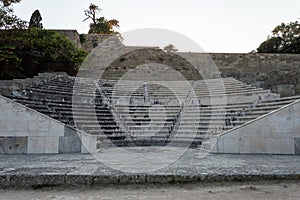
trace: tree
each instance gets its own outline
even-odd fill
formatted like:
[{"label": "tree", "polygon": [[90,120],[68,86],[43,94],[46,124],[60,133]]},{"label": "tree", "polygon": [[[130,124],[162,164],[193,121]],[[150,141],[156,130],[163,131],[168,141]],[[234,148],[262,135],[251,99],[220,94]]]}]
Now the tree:
[{"label": "tree", "polygon": [[120,23],[116,20],[108,20],[103,17],[101,17],[96,19],[96,23],[91,23],[90,26],[89,34],[95,33],[100,34],[117,34],[119,33],[114,30],[114,27],[119,27],[118,23]]},{"label": "tree", "polygon": [[21,59],[16,55],[14,51],[16,49],[13,47],[5,46],[1,46],[0,49],[0,78],[11,79],[15,77],[23,77],[21,63]]},{"label": "tree", "polygon": [[101,12],[101,10],[98,6],[94,4],[90,4],[89,9],[84,11],[84,13],[86,17],[84,20],[85,21],[89,19],[93,19],[92,20],[95,25],[97,22],[97,20],[96,15]]},{"label": "tree", "polygon": [[93,20],[92,21],[92,23],[90,23],[90,27],[89,34],[95,33],[98,34],[118,34],[118,32],[114,30],[116,29],[114,28],[119,28],[119,21],[115,19],[109,20],[104,17],[97,17],[97,16],[101,11],[101,10],[98,6],[94,4],[90,4],[89,9],[84,11],[84,13],[86,17],[84,20],[85,21],[89,19]]},{"label": "tree", "polygon": [[270,38],[269,38],[264,42],[261,44],[257,50],[258,53],[280,53],[280,49],[282,44],[282,38],[278,37],[272,37]]},{"label": "tree", "polygon": [[29,26],[29,28],[33,28],[33,27],[42,29],[43,27],[42,22],[41,24],[42,19],[41,15],[39,11],[40,10],[35,10],[30,19]]},{"label": "tree", "polygon": [[257,50],[258,53],[300,53],[300,25],[298,21],[294,22],[286,23],[288,24],[283,23],[275,27],[273,31],[272,32],[272,36],[262,43]]},{"label": "tree", "polygon": [[6,47],[4,48],[0,48],[0,79],[6,79],[31,77],[41,72],[55,72],[57,71],[66,72],[71,75],[75,75],[79,66],[83,61],[87,54],[87,52],[76,48],[74,44],[65,36],[57,32],[35,28],[23,30],[9,30],[0,32],[0,47]]},{"label": "tree", "polygon": [[0,4],[0,29],[23,29],[27,27],[27,22],[20,19],[15,15],[14,16],[13,9],[9,6],[13,3],[16,3],[21,1],[19,0],[3,0]]},{"label": "tree", "polygon": [[170,44],[163,48],[163,51],[168,52],[176,52],[179,50],[177,49],[176,48],[173,44]]},{"label": "tree", "polygon": [[18,3],[22,0],[2,0],[3,4],[5,7],[9,6],[13,3]]}]

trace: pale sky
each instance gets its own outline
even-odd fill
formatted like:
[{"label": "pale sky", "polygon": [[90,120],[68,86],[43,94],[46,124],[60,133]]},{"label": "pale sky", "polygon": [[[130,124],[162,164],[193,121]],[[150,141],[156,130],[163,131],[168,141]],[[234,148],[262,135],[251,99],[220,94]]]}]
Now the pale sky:
[{"label": "pale sky", "polygon": [[[75,29],[80,33],[87,33],[89,28],[89,22],[82,22],[84,18],[84,11],[92,3],[99,5],[102,9],[101,15],[109,19],[119,19],[121,28],[117,31],[121,33],[137,29],[150,28],[159,28],[166,29],[177,32],[193,40],[207,52],[247,53],[257,48],[261,42],[263,42],[271,32],[275,26],[283,22],[296,21],[300,16],[300,0],[183,0],[120,0],[116,1],[112,0],[22,0],[22,2],[14,6],[15,12],[20,18],[25,19],[29,21],[31,14],[38,8],[43,18],[42,22],[45,29]],[[152,46],[164,45],[162,44],[153,44]]]}]

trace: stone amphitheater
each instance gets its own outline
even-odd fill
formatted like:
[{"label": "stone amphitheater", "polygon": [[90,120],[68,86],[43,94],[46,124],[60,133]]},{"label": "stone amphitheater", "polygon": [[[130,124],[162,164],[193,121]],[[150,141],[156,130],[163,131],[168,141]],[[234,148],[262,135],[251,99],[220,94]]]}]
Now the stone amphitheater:
[{"label": "stone amphitheater", "polygon": [[[221,72],[214,70],[211,55],[207,54],[182,53],[178,54],[163,52],[157,48],[125,47],[118,39],[114,38],[103,42],[88,55],[91,59],[85,62],[77,77],[73,77],[59,73],[45,73],[33,78],[23,80],[1,81],[0,86],[1,95],[0,137],[0,154],[46,154],[69,153],[95,153],[102,149],[114,147],[151,146],[175,146],[201,149],[213,153],[254,154],[288,154],[292,155],[300,153],[299,118],[299,102],[300,96],[290,95],[284,98],[270,90],[246,84],[232,77],[222,78]],[[125,49],[120,57],[113,49],[121,47]],[[112,56],[112,61],[106,69],[107,58]],[[171,65],[175,72],[164,66]],[[192,65],[196,66],[202,66],[195,70]],[[144,66],[139,69],[135,66]]]},{"label": "stone amphitheater", "polygon": [[[168,53],[156,48],[126,47],[116,42],[109,41],[88,55],[90,60],[85,61],[77,76],[73,77],[63,73],[42,73],[33,78],[6,81],[0,80],[0,161],[0,186],[21,186],[112,183],[166,183],[186,181],[204,181],[286,179],[299,179],[300,129],[300,97],[297,90],[298,84],[297,79],[286,79],[278,85],[270,85],[270,80],[261,78],[268,73],[263,70],[240,72],[238,76],[225,62],[213,62],[212,55],[196,53]],[[283,61],[280,56],[278,61],[270,60],[267,65],[274,71],[274,65],[287,69],[287,65],[299,66],[298,57],[286,55],[290,62]],[[240,63],[243,68],[251,62],[242,60],[250,55],[239,56],[235,64]],[[120,47],[124,48],[121,57],[117,52]],[[253,73],[260,77],[260,81],[255,81]],[[284,72],[291,78],[292,70]],[[275,58],[270,55],[263,55],[266,59]],[[112,47],[118,47],[115,52]],[[114,167],[108,165],[110,161]],[[261,67],[267,62],[263,61]],[[253,62],[257,64],[257,58]]]},{"label": "stone amphitheater", "polygon": [[[65,74],[40,74],[47,78],[20,91],[15,91],[10,95],[1,96],[1,144],[2,154],[50,153],[94,152],[102,148],[132,146],[162,146],[170,144],[178,146],[187,145],[191,148],[202,148],[217,153],[237,153],[296,154],[300,151],[297,140],[298,110],[297,106],[300,96],[280,98],[280,95],[272,93],[268,90],[247,85],[233,78],[211,79],[190,82],[197,99],[193,99],[190,92],[184,87],[184,83],[171,81],[167,82],[168,87],[163,87],[158,84],[141,83],[145,87],[141,87],[128,97],[127,89],[130,93],[137,83],[130,81],[123,81],[121,86],[116,87],[117,80],[95,80],[71,77]],[[211,98],[219,98],[226,94],[226,104],[211,105]],[[80,87],[76,93],[79,99],[73,100],[75,79],[80,80]],[[183,104],[178,103],[178,94],[175,98],[168,88],[183,96]],[[122,104],[123,99],[129,99],[131,104]],[[94,92],[88,88],[94,88],[96,84],[100,88]],[[220,83],[224,84],[225,92],[220,89]],[[211,146],[212,141],[216,143]]]}]

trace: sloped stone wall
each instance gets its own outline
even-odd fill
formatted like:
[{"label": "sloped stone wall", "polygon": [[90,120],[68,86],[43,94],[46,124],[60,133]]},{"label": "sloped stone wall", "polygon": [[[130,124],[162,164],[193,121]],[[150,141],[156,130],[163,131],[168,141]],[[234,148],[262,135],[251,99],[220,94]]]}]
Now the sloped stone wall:
[{"label": "sloped stone wall", "polygon": [[49,117],[13,101],[0,95],[0,154],[47,154],[70,153],[92,153],[96,151],[96,137],[88,135],[77,130],[71,128]]},{"label": "sloped stone wall", "polygon": [[246,154],[287,154],[289,155],[300,154],[300,100],[291,105],[285,107],[268,115],[243,125],[211,140],[213,145],[212,152],[215,153]]}]

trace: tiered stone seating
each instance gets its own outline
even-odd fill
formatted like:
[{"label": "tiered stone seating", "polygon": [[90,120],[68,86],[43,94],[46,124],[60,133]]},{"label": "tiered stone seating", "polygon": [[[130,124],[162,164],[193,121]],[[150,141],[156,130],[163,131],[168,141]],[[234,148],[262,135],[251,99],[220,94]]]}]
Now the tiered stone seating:
[{"label": "tiered stone seating", "polygon": [[[88,80],[80,84],[83,84],[74,90],[75,79],[75,78],[64,76],[59,76],[49,81],[45,84],[33,86],[22,91],[21,96],[11,96],[14,100],[49,116],[66,124],[67,125],[75,127],[86,132],[86,133],[98,136],[98,140],[103,142],[106,138],[118,145],[123,145],[121,141],[125,140],[125,133],[120,128],[115,120],[115,119],[108,104],[104,103],[101,94],[96,91],[91,91],[91,88],[97,88]],[[74,91],[76,94],[74,98]]]},{"label": "tiered stone seating", "polygon": [[275,98],[279,98],[279,95],[270,92],[270,90],[265,90],[261,88],[256,88],[252,86],[243,83],[235,79],[231,78],[223,78],[221,79],[210,79],[202,81],[196,81],[194,85],[194,91],[196,96],[202,100],[201,104],[211,104],[211,102],[215,102],[219,101],[221,104],[226,103],[231,104],[242,103],[246,103],[266,99]]},{"label": "tiered stone seating", "polygon": [[180,105],[186,98],[188,90],[185,88],[189,85],[180,84],[183,82],[160,82],[148,83],[136,81],[123,81],[100,80],[99,84],[104,93],[113,105],[121,119],[128,128],[128,132],[134,139],[135,145],[163,145],[169,140],[167,139],[171,134],[175,121],[180,111]]},{"label": "tiered stone seating", "polygon": [[185,82],[179,81],[154,82],[103,80],[96,81],[89,79],[69,77],[60,75],[44,83],[30,87],[10,97],[16,101],[69,125],[84,131],[89,134],[97,135],[99,147],[108,146],[110,141],[119,146],[134,145],[164,145],[168,144],[181,145],[189,145],[193,147],[199,147],[208,137],[224,132],[293,102],[300,99],[300,97],[279,98],[279,96],[269,91],[247,85],[233,78],[215,79]]},{"label": "tiered stone seating", "polygon": [[130,106],[116,105],[117,111],[128,128],[129,132],[134,138],[136,145],[142,144],[143,145],[162,145],[166,143],[168,138],[172,132],[172,127],[174,126],[175,120],[178,115],[180,107],[178,106]]},{"label": "tiered stone seating", "polygon": [[212,135],[217,135],[229,130],[237,126],[243,125],[245,123],[251,120],[253,120],[261,116],[269,113],[293,102],[300,99],[300,96],[296,96],[294,97],[282,98],[266,100],[259,102],[240,103],[236,104],[212,105],[188,105],[181,117],[179,130],[178,128],[177,133],[177,140],[183,139],[184,140],[190,139],[194,145],[201,145],[203,141],[207,139]]},{"label": "tiered stone seating", "polygon": [[[145,102],[153,105],[171,105],[169,104],[177,105],[181,102],[185,100],[188,92],[191,86],[191,82],[177,81],[142,82],[140,81],[129,81],[123,80],[119,81],[109,80],[99,80],[99,87],[101,87],[104,93],[111,101],[113,103],[117,105],[128,104],[129,103],[135,105],[144,105]],[[147,96],[150,98],[147,100]]]}]

